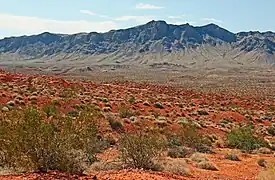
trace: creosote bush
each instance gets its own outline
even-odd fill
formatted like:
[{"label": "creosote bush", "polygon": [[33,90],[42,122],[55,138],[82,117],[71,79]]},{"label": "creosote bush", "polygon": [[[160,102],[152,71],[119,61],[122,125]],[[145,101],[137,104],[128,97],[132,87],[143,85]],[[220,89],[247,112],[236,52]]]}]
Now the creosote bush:
[{"label": "creosote bush", "polygon": [[128,102],[132,104],[135,103],[135,97],[131,96],[128,101],[130,101]]},{"label": "creosote bush", "polygon": [[123,118],[129,118],[135,115],[130,109],[125,108],[121,108],[119,114],[120,112],[120,117]]},{"label": "creosote bush", "polygon": [[156,102],[154,105],[155,108],[164,109],[164,107],[160,102]]},{"label": "creosote bush", "polygon": [[48,104],[43,107],[43,110],[47,117],[54,116],[56,116],[58,114],[58,110],[57,106],[53,103],[52,104]]},{"label": "creosote bush", "polygon": [[273,126],[269,126],[267,129],[267,131],[270,135],[275,136],[275,127]]},{"label": "creosote bush", "polygon": [[181,130],[178,131],[171,134],[167,134],[168,144],[170,148],[174,148],[177,149],[182,146],[191,148],[199,152],[204,153],[212,153],[212,150],[210,149],[211,143],[211,141],[207,138],[198,132],[197,128],[192,125],[183,125]]},{"label": "creosote bush", "polygon": [[138,133],[140,134],[125,134],[121,137],[119,146],[121,159],[124,164],[127,168],[132,168],[152,170],[157,170],[159,169],[158,165],[155,161],[161,154],[165,147],[165,143],[163,139],[156,135],[150,133],[148,134]]},{"label": "creosote bush", "polygon": [[50,120],[45,120],[39,110],[35,108],[27,108],[22,111],[17,110],[1,116],[0,123],[0,165],[4,167],[28,170],[41,170],[45,171],[50,170],[56,170],[77,173],[82,173],[86,167],[95,161],[95,154],[103,147],[101,141],[97,137],[97,130],[92,120],[93,118],[90,112],[83,112],[83,115],[75,119],[68,117],[57,117]]},{"label": "creosote bush", "polygon": [[227,134],[227,144],[229,147],[236,148],[240,149],[246,152],[251,152],[256,149],[262,147],[266,146],[266,145],[265,141],[261,138],[257,137],[254,135],[253,136],[253,131],[251,127],[249,126],[244,126],[233,130]]},{"label": "creosote bush", "polygon": [[112,129],[116,131],[123,131],[124,128],[123,127],[122,123],[118,121],[114,120],[110,120],[109,122]]},{"label": "creosote bush", "polygon": [[241,161],[237,155],[233,153],[229,153],[231,154],[227,154],[225,157],[225,159],[227,159],[233,161]]}]

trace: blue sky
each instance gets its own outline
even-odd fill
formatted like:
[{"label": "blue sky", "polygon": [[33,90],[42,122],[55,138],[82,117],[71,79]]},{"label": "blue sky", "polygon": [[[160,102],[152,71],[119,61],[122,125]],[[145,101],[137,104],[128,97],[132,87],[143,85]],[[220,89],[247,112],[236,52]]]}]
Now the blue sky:
[{"label": "blue sky", "polygon": [[47,31],[58,33],[66,33],[89,32],[95,31],[104,32],[114,29],[118,29],[125,28],[145,23],[151,20],[164,20],[168,23],[175,24],[180,24],[189,23],[195,26],[204,25],[210,23],[215,23],[233,32],[253,30],[266,31],[270,30],[275,31],[275,0],[265,0],[261,1],[257,0],[142,0],[119,0],[115,1],[111,0],[0,0],[0,38],[12,36],[36,34]]}]

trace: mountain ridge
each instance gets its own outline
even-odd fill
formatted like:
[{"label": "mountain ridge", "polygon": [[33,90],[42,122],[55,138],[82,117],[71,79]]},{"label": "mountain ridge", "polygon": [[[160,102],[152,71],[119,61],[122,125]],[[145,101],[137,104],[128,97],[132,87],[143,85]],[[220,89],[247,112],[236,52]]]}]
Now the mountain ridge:
[{"label": "mountain ridge", "polygon": [[[255,31],[233,33],[213,23],[202,26],[193,26],[189,24],[176,25],[168,24],[164,21],[153,21],[144,24],[126,29],[112,30],[105,33],[89,32],[91,33],[79,33],[70,35],[64,34],[57,34],[46,32],[37,35],[14,37],[5,38],[0,40],[0,63],[8,60],[5,59],[22,60],[35,59],[37,62],[42,59],[53,59],[53,64],[55,58],[65,53],[64,58],[60,57],[59,61],[66,61],[66,53],[77,59],[86,59],[85,62],[89,64],[150,64],[166,62],[184,65],[188,67],[190,64],[203,64],[215,61],[217,54],[221,57],[222,63],[228,64],[232,63],[243,64],[260,64],[275,65],[275,33],[270,31],[263,32]],[[159,56],[154,62],[143,60],[144,57],[150,55]],[[179,56],[177,62],[173,61],[174,56]],[[199,61],[206,61],[203,63],[199,63]]]}]

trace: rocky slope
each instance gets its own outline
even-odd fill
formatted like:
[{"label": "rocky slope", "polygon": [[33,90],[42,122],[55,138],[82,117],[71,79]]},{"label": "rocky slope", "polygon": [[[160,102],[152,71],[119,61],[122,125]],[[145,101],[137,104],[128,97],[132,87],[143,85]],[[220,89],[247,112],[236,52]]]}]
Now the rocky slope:
[{"label": "rocky slope", "polygon": [[237,65],[275,65],[275,33],[271,32],[242,32],[235,34],[214,24],[211,24],[199,27],[195,27],[188,24],[178,25],[174,25],[168,24],[164,21],[152,21],[147,24],[127,29],[119,30],[113,30],[106,33],[98,33],[94,32],[88,33],[82,33],[71,35],[44,33],[38,35],[6,38],[0,40],[0,63],[6,63],[11,60],[15,60],[18,62],[36,62],[50,64],[57,64],[55,63],[78,65],[112,65],[117,64],[140,65],[169,64],[184,65],[184,67],[200,66]]}]

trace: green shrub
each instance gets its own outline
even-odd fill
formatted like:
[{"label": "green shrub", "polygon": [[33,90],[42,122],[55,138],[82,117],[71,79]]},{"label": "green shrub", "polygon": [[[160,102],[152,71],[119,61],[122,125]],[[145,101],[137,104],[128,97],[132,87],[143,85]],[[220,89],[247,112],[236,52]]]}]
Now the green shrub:
[{"label": "green shrub", "polygon": [[129,118],[135,115],[130,109],[123,108],[121,109],[120,110],[120,117],[123,118]]},{"label": "green shrub", "polygon": [[182,139],[183,145],[197,149],[204,145],[210,146],[211,144],[210,140],[204,137],[202,134],[198,133],[198,132],[197,128],[191,125],[184,125],[183,132],[181,139]]},{"label": "green shrub", "polygon": [[273,126],[269,126],[267,129],[267,131],[270,135],[275,136],[275,127]]},{"label": "green shrub", "polygon": [[111,128],[116,131],[123,130],[123,126],[121,122],[113,120],[109,121]]},{"label": "green shrub", "polygon": [[253,135],[253,131],[250,126],[244,126],[233,130],[227,134],[227,145],[230,147],[240,149],[246,152],[250,152],[258,148],[266,146],[266,144],[264,140],[260,138]]},{"label": "green shrub", "polygon": [[135,97],[131,96],[129,99],[129,103],[133,104],[134,102],[135,104]]},{"label": "green shrub", "polygon": [[58,114],[58,108],[54,105],[52,104],[48,104],[44,106],[43,109],[43,110],[47,117],[54,116]]},{"label": "green shrub", "polygon": [[191,156],[194,152],[195,151],[191,148],[181,147],[173,147],[175,148],[170,148],[168,151],[168,156],[172,158],[185,158]]},{"label": "green shrub", "polygon": [[182,140],[179,136],[175,135],[170,135],[172,136],[168,136],[167,142],[168,140],[168,145],[169,147],[180,146],[183,144],[182,141]]},{"label": "green shrub", "polygon": [[120,145],[119,147],[121,159],[127,168],[147,169],[148,170],[157,170],[157,164],[153,161],[160,156],[160,154],[165,146],[164,147],[164,142],[162,139],[155,135],[143,134],[136,135],[132,134],[126,134],[121,137],[120,141]]},{"label": "green shrub", "polygon": [[102,148],[101,143],[97,136],[97,131],[94,125],[91,121],[91,116],[88,121],[83,118],[73,119],[66,117],[60,117],[54,118],[50,121],[45,121],[38,110],[34,108],[28,108],[23,111],[13,111],[8,116],[2,117],[0,121],[0,154],[2,155],[0,159],[0,165],[8,167],[25,169],[26,170],[41,170],[45,171],[50,170],[56,170],[77,173],[82,173],[85,168],[93,162],[95,161],[95,154]]},{"label": "green shrub", "polygon": [[231,154],[227,154],[225,157],[225,159],[227,159],[233,161],[241,161],[237,155],[233,153],[229,153]]},{"label": "green shrub", "polygon": [[156,102],[154,106],[157,108],[162,109],[164,109],[164,107],[160,102]]},{"label": "green shrub", "polygon": [[63,98],[72,98],[76,97],[77,93],[78,90],[75,88],[64,88],[60,93],[60,95],[59,96]]},{"label": "green shrub", "polygon": [[167,137],[168,145],[171,149],[176,148],[182,146],[187,147],[202,153],[214,153],[211,149],[211,144],[212,144],[210,139],[199,133],[197,128],[191,124],[183,124],[183,125],[182,129],[172,134],[168,134],[166,135]]},{"label": "green shrub", "polygon": [[77,117],[79,114],[80,113],[76,110],[72,110],[68,112],[67,115],[71,117]]}]

